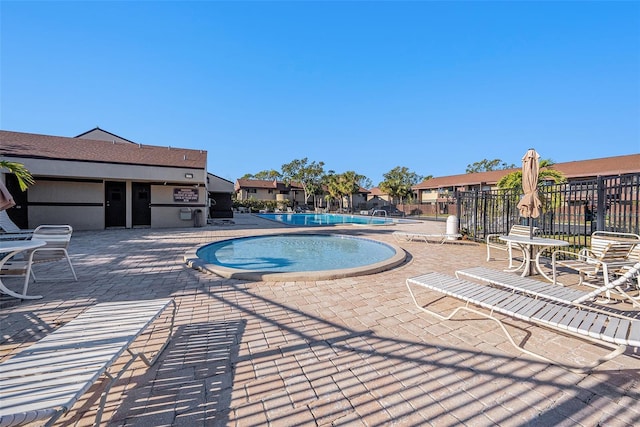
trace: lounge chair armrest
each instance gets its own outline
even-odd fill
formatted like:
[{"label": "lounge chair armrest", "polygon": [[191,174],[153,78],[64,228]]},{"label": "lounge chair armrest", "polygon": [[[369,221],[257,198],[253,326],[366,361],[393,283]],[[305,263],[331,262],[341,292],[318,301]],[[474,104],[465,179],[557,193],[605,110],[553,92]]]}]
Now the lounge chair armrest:
[{"label": "lounge chair armrest", "polygon": [[492,234],[487,234],[486,237],[486,242],[489,243],[505,243],[501,241],[500,242],[499,237],[505,236],[505,234],[494,233]]},{"label": "lounge chair armrest", "polygon": [[581,253],[577,253],[569,251],[563,250],[555,250],[552,254],[552,263],[555,263],[558,257],[558,255],[562,255],[566,257],[574,258],[577,260],[587,263],[596,265],[603,265],[604,263],[598,259]]},{"label": "lounge chair armrest", "polygon": [[591,249],[589,248],[582,248],[578,253],[578,254],[589,257],[596,258]]}]

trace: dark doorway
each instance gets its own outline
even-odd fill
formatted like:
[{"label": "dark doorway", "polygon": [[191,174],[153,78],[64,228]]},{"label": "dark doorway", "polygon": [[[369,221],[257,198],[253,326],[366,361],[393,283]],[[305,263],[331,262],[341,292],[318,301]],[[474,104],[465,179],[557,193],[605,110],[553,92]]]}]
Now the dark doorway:
[{"label": "dark doorway", "polygon": [[132,226],[151,226],[150,188],[150,184],[133,182],[132,185]]},{"label": "dark doorway", "polygon": [[209,198],[210,202],[209,215],[210,218],[233,218],[233,215],[231,194],[227,193],[221,193],[209,192]]},{"label": "dark doorway", "polygon": [[14,174],[6,174],[6,185],[7,189],[12,196],[16,204],[15,206],[7,210],[7,213],[10,219],[21,229],[28,229],[28,216],[27,193],[28,190],[23,192],[20,188],[17,178]]},{"label": "dark doorway", "polygon": [[123,182],[111,182],[107,181],[105,184],[105,227],[126,227],[126,184]]}]

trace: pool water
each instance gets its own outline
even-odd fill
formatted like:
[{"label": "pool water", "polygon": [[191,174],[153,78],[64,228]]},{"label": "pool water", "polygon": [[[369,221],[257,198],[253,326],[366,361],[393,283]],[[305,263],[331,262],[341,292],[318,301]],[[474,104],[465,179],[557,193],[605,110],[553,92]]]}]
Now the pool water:
[{"label": "pool water", "polygon": [[406,255],[403,250],[393,245],[363,238],[334,234],[279,234],[231,239],[209,244],[197,249],[194,254],[203,262],[198,267],[225,277],[244,278],[252,280],[262,280],[265,274],[285,274],[284,278],[306,279],[312,276],[315,280],[359,275],[386,270],[404,261]]},{"label": "pool water", "polygon": [[284,223],[290,225],[328,225],[347,224],[370,225],[386,225],[398,223],[401,220],[388,218],[339,214],[325,214],[312,213],[308,214],[302,213],[272,213],[270,214],[258,214],[259,217]]}]

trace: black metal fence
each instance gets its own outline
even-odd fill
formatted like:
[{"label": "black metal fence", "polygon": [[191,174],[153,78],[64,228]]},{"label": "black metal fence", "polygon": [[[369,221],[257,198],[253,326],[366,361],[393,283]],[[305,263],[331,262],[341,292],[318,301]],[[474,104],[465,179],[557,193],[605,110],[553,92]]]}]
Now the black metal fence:
[{"label": "black metal fence", "polygon": [[[565,240],[573,247],[581,247],[585,246],[591,233],[597,230],[625,232],[640,234],[640,219],[639,215],[640,197],[640,173],[632,174],[600,177],[590,180],[574,181],[569,183],[544,185],[538,191],[543,204],[543,212],[540,217],[532,220],[534,225],[541,228],[544,236]],[[487,191],[458,192],[456,196],[460,230],[471,239],[480,241],[485,239],[488,233],[507,233],[513,224],[529,225],[528,219],[520,217],[517,204],[522,195],[511,190],[492,190]]]}]

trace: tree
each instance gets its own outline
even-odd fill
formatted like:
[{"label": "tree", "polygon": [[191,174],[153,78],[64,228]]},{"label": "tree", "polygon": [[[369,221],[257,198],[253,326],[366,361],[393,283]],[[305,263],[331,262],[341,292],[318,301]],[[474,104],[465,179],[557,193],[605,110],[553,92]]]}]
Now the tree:
[{"label": "tree", "polygon": [[340,175],[340,186],[341,192],[343,196],[349,197],[349,210],[353,213],[353,195],[360,191],[360,186],[359,182],[364,178],[363,176],[358,174],[354,171],[347,171]]},{"label": "tree", "polygon": [[315,194],[320,186],[324,172],[324,162],[311,162],[310,164],[306,157],[302,159],[296,159],[286,164],[282,164],[282,173],[284,182],[289,186],[293,182],[297,183],[302,186],[305,197],[305,203],[307,203],[310,196]]},{"label": "tree", "polygon": [[323,177],[322,182],[326,189],[327,197],[325,198],[329,201],[337,199],[341,209],[344,208],[344,200],[347,196],[349,199],[349,206],[350,210],[353,210],[353,195],[359,192],[361,187],[360,182],[367,179],[364,175],[360,175],[353,171],[348,171],[341,174],[337,174],[333,171],[331,171]]},{"label": "tree", "polygon": [[359,175],[360,178],[359,179],[358,183],[360,187],[367,189],[371,189],[373,186],[373,182],[367,177],[363,175]]},{"label": "tree", "polygon": [[255,174],[251,174],[249,173],[242,176],[241,179],[245,179],[268,180],[279,180],[283,177],[281,173],[273,169],[269,170],[264,170],[259,172]]},{"label": "tree", "polygon": [[466,173],[473,173],[500,170],[515,168],[517,166],[513,164],[510,165],[506,163],[499,159],[490,160],[484,159],[479,162],[475,162],[467,166]]},{"label": "tree", "polygon": [[[542,187],[546,182],[551,181],[555,182],[556,184],[568,182],[563,173],[552,168],[554,162],[549,159],[544,159],[539,161],[538,187]],[[497,182],[497,187],[502,190],[513,190],[513,196],[523,194],[522,181],[522,170],[520,169],[504,176]],[[550,209],[555,203],[545,199],[543,195],[539,194],[543,211]]]},{"label": "tree", "polygon": [[322,180],[323,184],[326,188],[326,193],[325,198],[327,202],[327,206],[330,207],[332,200],[338,200],[341,208],[342,208],[342,200],[340,188],[340,176],[333,171],[329,171],[329,173],[324,176]]},{"label": "tree", "polygon": [[269,170],[265,170],[261,171],[256,174],[255,175],[255,179],[266,180],[279,180],[282,178],[282,174],[279,172],[273,169]]},{"label": "tree", "polygon": [[[539,163],[539,167],[538,182],[540,187],[547,181],[552,181],[556,183],[565,183],[567,180],[563,173],[551,167],[556,163],[549,159],[542,159]],[[498,188],[503,189],[513,189],[521,193],[523,192],[522,185],[522,170],[520,169],[502,177],[497,183]]]},{"label": "tree", "polygon": [[27,186],[34,184],[35,182],[31,173],[27,170],[23,164],[16,162],[12,162],[4,160],[0,160],[0,169],[5,169],[14,174],[16,177],[21,190],[24,191],[29,187]]},{"label": "tree", "polygon": [[398,199],[403,203],[404,198],[411,195],[413,186],[422,181],[422,177],[414,172],[408,170],[408,168],[398,166],[383,175],[384,179],[379,185],[380,189],[391,196],[393,202]]}]

